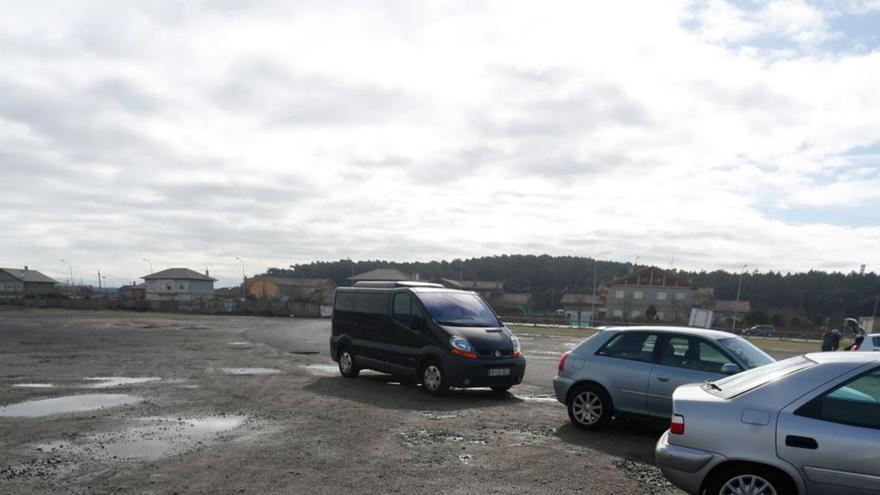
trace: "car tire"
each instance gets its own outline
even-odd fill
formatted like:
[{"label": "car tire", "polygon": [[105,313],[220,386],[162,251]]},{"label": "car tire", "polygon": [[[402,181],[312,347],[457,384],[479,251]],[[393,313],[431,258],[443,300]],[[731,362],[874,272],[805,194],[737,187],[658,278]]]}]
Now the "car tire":
[{"label": "car tire", "polygon": [[341,375],[346,378],[356,378],[359,374],[360,370],[356,365],[355,355],[346,349],[342,349],[339,354],[338,367]]},{"label": "car tire", "polygon": [[605,425],[611,418],[613,414],[613,406],[610,398],[604,389],[596,385],[586,384],[577,387],[569,395],[567,402],[567,408],[570,421],[579,428],[586,430],[596,430]]},{"label": "car tire", "polygon": [[501,394],[505,393],[510,390],[512,386],[510,385],[506,385],[502,386],[492,386],[491,388],[492,392],[497,394]]},{"label": "car tire", "polygon": [[431,360],[424,364],[419,375],[424,390],[430,395],[439,396],[443,395],[447,392],[449,388],[442,365],[437,360]]},{"label": "car tire", "polygon": [[[727,468],[723,468],[713,474],[706,482],[704,493],[708,495],[720,495],[730,493],[752,493],[756,495],[797,495],[797,490],[791,481],[783,474],[775,470],[759,465],[738,465]],[[753,491],[743,491],[740,487],[751,486]]]}]

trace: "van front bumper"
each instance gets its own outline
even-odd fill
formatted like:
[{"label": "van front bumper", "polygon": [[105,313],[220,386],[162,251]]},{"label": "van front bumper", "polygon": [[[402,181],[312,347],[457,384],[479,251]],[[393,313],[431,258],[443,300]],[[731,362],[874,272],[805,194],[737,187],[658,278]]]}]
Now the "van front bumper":
[{"label": "van front bumper", "polygon": [[[526,361],[524,357],[501,359],[492,359],[482,358],[472,359],[450,354],[442,362],[447,381],[450,386],[459,388],[476,387],[513,386],[521,383],[525,373]],[[497,370],[500,369],[509,369],[509,375],[494,376],[490,370]]]}]

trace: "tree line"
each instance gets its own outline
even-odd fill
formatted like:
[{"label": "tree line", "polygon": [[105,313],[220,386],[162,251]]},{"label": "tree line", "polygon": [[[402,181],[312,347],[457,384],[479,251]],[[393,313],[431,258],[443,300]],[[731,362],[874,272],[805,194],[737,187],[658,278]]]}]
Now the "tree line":
[{"label": "tree line", "polygon": [[[509,292],[532,292],[541,309],[555,310],[562,295],[567,292],[591,293],[595,274],[599,284],[628,273],[635,268],[631,263],[600,260],[585,257],[538,255],[503,255],[474,258],[424,262],[397,262],[381,260],[361,260],[318,261],[294,265],[293,269],[269,268],[269,274],[302,278],[329,278],[339,285],[348,285],[348,276],[380,268],[393,268],[408,274],[417,274],[421,280],[451,279],[501,281]],[[784,311],[788,318],[820,323],[826,318],[834,320],[850,316],[869,316],[874,312],[880,287],[880,275],[873,272],[863,274],[811,270],[807,272],[791,273],[753,271],[742,274],[741,300],[750,301],[754,314],[749,316],[752,321],[780,323]],[[713,288],[717,299],[735,299],[741,274],[723,270],[707,271],[675,271],[696,286]],[[801,322],[782,321],[782,325]]]}]

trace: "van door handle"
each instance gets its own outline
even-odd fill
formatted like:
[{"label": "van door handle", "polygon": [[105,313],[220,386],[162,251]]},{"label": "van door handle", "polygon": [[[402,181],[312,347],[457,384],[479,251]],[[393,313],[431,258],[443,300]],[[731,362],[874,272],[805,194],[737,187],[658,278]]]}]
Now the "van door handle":
[{"label": "van door handle", "polygon": [[799,436],[793,435],[787,435],[786,438],[786,446],[796,448],[800,448],[812,450],[817,450],[819,446],[816,440],[812,438],[808,437]]},{"label": "van door handle", "polygon": [[663,376],[659,376],[657,377],[658,381],[664,382],[668,382],[670,379],[670,377]]}]

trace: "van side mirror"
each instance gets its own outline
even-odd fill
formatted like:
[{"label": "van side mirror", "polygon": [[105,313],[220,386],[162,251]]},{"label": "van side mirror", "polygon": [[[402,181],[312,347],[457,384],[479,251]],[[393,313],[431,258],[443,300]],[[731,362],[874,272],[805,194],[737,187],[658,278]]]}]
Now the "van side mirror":
[{"label": "van side mirror", "polygon": [[721,373],[724,374],[731,375],[736,374],[742,371],[739,365],[732,363],[724,363],[721,368]]},{"label": "van side mirror", "polygon": [[413,330],[421,330],[425,328],[426,324],[425,319],[420,315],[411,315],[409,327]]}]

